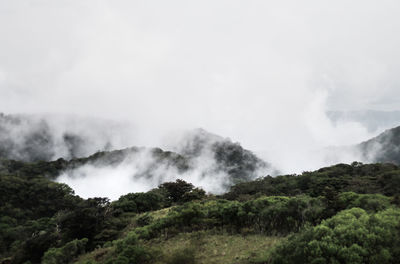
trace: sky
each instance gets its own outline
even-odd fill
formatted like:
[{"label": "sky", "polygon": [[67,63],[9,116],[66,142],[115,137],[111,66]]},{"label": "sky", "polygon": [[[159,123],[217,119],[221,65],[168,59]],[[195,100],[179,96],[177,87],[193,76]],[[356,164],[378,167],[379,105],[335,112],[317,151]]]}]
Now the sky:
[{"label": "sky", "polygon": [[177,1],[148,0],[144,1],[104,0],[0,0],[0,113],[37,113],[70,114],[111,119],[134,124],[139,145],[158,146],[171,131],[201,127],[239,142],[288,172],[314,168],[325,163],[310,151],[329,146],[354,144],[375,135],[358,122],[347,122],[332,123],[326,115],[326,111],[378,110],[383,111],[399,110],[400,85],[400,34],[400,2],[396,0],[363,0],[343,1],[314,0],[248,1],[227,0]]}]

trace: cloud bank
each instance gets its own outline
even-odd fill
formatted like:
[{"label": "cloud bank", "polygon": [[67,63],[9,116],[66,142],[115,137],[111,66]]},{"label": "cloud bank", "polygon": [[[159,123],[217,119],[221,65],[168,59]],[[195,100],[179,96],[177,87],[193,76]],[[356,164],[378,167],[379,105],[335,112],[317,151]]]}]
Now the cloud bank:
[{"label": "cloud bank", "polygon": [[[98,160],[94,159],[83,165],[64,170],[56,181],[66,183],[74,189],[77,194],[86,198],[93,197],[106,196],[113,200],[126,193],[149,191],[163,183],[182,179],[213,194],[220,194],[227,191],[235,182],[254,179],[272,173],[273,169],[250,158],[248,153],[242,150],[242,154],[246,153],[247,159],[236,166],[216,156],[214,141],[201,146],[197,149],[187,147],[179,154],[171,152],[165,152],[159,149],[139,148],[124,151],[119,154],[110,152]],[[231,148],[234,144],[225,140],[218,142],[223,142]],[[249,167],[245,167],[246,163],[251,163]],[[195,144],[195,141],[191,140],[191,144]]]},{"label": "cloud bank", "polygon": [[[176,131],[200,127],[240,142],[244,147],[255,151],[283,172],[299,172],[320,167],[334,162],[318,152],[325,147],[352,144],[365,140],[377,133],[368,131],[360,122],[348,121],[332,123],[325,113],[329,110],[396,110],[400,96],[399,82],[400,55],[398,51],[400,22],[398,15],[400,3],[394,0],[333,1],[322,0],[247,1],[232,0],[191,2],[183,1],[119,1],[91,0],[81,1],[18,0],[0,2],[0,110],[7,113],[65,113],[106,118],[135,124],[135,145],[160,146]],[[351,161],[358,156],[344,157],[338,155],[335,161]]]}]

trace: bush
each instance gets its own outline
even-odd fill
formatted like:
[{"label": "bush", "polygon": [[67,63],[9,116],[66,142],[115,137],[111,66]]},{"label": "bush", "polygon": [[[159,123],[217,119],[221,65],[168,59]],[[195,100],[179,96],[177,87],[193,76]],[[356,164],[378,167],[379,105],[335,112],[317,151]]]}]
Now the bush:
[{"label": "bush", "polygon": [[319,225],[291,236],[288,240],[276,248],[272,255],[271,263],[275,264],[304,263],[355,263],[380,263],[382,264],[397,263],[400,257],[400,209],[388,209],[384,211],[373,214],[368,214],[365,210],[358,208],[353,209],[342,211],[337,215],[323,222]]},{"label": "bush", "polygon": [[390,198],[380,194],[357,194],[353,192],[346,192],[340,194],[338,198],[338,208],[339,210],[352,208],[357,207],[361,208],[369,212],[375,212],[383,210],[388,208],[391,206],[390,202],[391,202]]},{"label": "bush", "polygon": [[59,248],[50,248],[44,255],[42,259],[42,263],[45,264],[61,264],[68,263],[72,260],[77,256],[85,252],[85,247],[88,241],[88,239],[84,238],[85,239],[78,240],[74,240],[65,244],[63,247]]},{"label": "bush", "polygon": [[[151,259],[150,253],[145,250],[139,243],[138,239],[138,235],[131,231],[124,240],[119,240],[115,243],[116,245],[115,251],[117,255],[112,258],[117,259],[118,263],[124,264],[125,263],[145,263]],[[113,261],[109,263],[114,263]]]},{"label": "bush", "polygon": [[140,213],[157,210],[163,208],[166,204],[165,198],[158,190],[153,190],[146,193],[130,193],[126,195],[121,196],[118,200],[113,203],[113,207],[116,209],[119,209],[125,212],[133,212]]},{"label": "bush", "polygon": [[137,221],[136,220],[138,226],[142,227],[148,225],[153,221],[153,217],[149,214],[147,213],[143,215],[138,218]]}]

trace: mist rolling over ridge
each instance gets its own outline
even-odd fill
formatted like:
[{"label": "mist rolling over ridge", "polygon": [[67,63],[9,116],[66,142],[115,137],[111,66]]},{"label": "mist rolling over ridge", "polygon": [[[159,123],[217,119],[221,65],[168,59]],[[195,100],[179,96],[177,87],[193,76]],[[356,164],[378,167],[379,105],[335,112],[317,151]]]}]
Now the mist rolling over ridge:
[{"label": "mist rolling over ridge", "polygon": [[400,0],[280,0],[217,0],[188,1],[184,0],[57,0],[0,0],[0,264],[216,264],[308,264],[313,263],[400,264],[400,33]]},{"label": "mist rolling over ridge", "polygon": [[62,117],[56,118],[47,116],[9,115],[2,114],[0,122],[0,128],[3,132],[1,139],[0,157],[4,159],[11,159],[30,162],[46,161],[55,163],[58,168],[56,174],[52,173],[50,177],[71,186],[78,194],[84,197],[106,196],[115,199],[126,193],[147,191],[164,182],[171,181],[181,178],[193,183],[212,193],[222,193],[235,183],[254,179],[269,174],[277,174],[276,169],[256,156],[250,151],[243,149],[238,143],[234,143],[229,139],[214,135],[202,129],[196,129],[176,135],[166,143],[173,152],[161,150],[157,148],[134,147],[126,149],[121,146],[129,146],[129,141],[133,142],[135,130],[127,131],[129,127],[103,120],[88,119],[75,117]]},{"label": "mist rolling over ridge", "polygon": [[[239,1],[224,1],[216,2],[209,1],[193,4],[184,3],[180,1],[144,3],[97,1],[70,1],[57,5],[47,1],[29,4],[23,1],[1,2],[0,23],[3,40],[0,44],[0,100],[1,112],[9,114],[19,113],[38,114],[71,114],[101,118],[134,125],[134,140],[111,149],[134,146],[163,147],[164,137],[172,131],[184,131],[199,127],[223,137],[229,137],[284,172],[290,173],[317,168],[329,164],[323,156],[314,153],[327,146],[350,145],[364,141],[379,134],[357,120],[331,120],[326,111],[393,111],[397,110],[399,94],[399,55],[397,51],[400,40],[394,33],[400,26],[397,16],[397,2],[390,0],[382,2],[377,9],[375,1],[361,1],[328,3],[312,0],[302,3],[292,0],[277,3],[257,1],[250,5]],[[107,149],[105,144],[93,142],[93,149],[83,154],[89,155],[98,150]],[[29,25],[40,29],[34,36]],[[60,150],[60,156],[68,155],[68,150]]]},{"label": "mist rolling over ridge", "polygon": [[[172,148],[176,152],[164,151],[160,149],[142,148],[130,150],[121,155],[110,165],[108,157],[92,162],[90,161],[81,166],[63,171],[57,180],[72,186],[77,193],[85,197],[90,197],[106,195],[112,199],[117,199],[120,195],[131,192],[144,192],[156,187],[162,183],[182,179],[201,187],[210,193],[219,194],[228,190],[230,186],[236,183],[250,180],[267,175],[276,175],[277,171],[269,164],[260,159],[250,151],[243,149],[238,143],[234,143],[228,139],[211,134],[201,129],[197,129],[186,133],[182,137]],[[111,156],[116,152],[110,152]]]},{"label": "mist rolling over ridge", "polygon": [[[31,162],[46,161],[56,164],[57,170],[48,177],[67,184],[83,197],[107,196],[113,200],[126,193],[147,191],[165,182],[183,179],[203,188],[207,191],[216,194],[226,192],[234,183],[249,181],[263,176],[297,172],[278,166],[269,160],[262,159],[250,151],[242,148],[240,144],[202,129],[196,129],[172,133],[164,138],[164,142],[159,144],[163,149],[148,147],[140,147],[124,148],[135,142],[135,129],[131,126],[108,121],[68,116],[22,115],[6,115],[2,114],[0,127],[2,131],[0,155],[4,159],[12,159]],[[322,165],[330,165],[342,162],[349,163],[354,161],[371,162],[393,162],[398,164],[398,153],[389,154],[390,146],[395,139],[385,135],[386,141],[380,140],[374,143],[364,143],[360,145],[336,146],[325,147],[308,152],[307,157],[288,155],[289,163],[292,158],[298,160],[307,159],[308,170]],[[386,159],[384,155],[391,155],[393,159]]]}]

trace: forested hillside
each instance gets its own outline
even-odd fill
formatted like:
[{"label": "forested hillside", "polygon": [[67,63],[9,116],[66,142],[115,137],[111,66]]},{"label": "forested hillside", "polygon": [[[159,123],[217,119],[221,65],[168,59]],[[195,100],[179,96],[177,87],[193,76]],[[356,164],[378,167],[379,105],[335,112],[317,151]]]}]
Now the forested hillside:
[{"label": "forested hillside", "polygon": [[400,0],[312,1],[287,0],[283,1],[219,1],[37,0],[0,0],[0,264],[400,264],[400,35]]},{"label": "forested hillside", "polygon": [[[99,151],[85,158],[83,149],[88,144],[83,137],[64,135],[61,143],[52,133],[46,121],[16,116],[0,115],[0,157],[0,263],[52,263],[121,263],[167,263],[171,264],[230,263],[234,264],[291,263],[397,263],[400,258],[400,168],[394,164],[399,164],[399,128],[389,130],[375,138],[356,146],[366,160],[381,162],[369,164],[357,163],[336,165],[298,174],[271,176],[278,173],[272,166],[236,143],[201,129],[189,131],[168,151],[157,148],[134,147],[118,150]],[[85,177],[79,169],[88,166],[113,169],[133,165],[132,180],[143,178],[157,184],[150,191],[126,193],[114,201],[104,197],[82,199],[68,185],[55,182],[61,174],[71,177]],[[200,172],[200,177],[218,178],[218,188],[227,190],[219,195],[208,193],[190,182],[190,172]],[[67,148],[66,156],[54,160],[59,144]],[[162,174],[175,174],[174,181],[161,182]],[[19,140],[10,132],[22,133]],[[29,133],[21,131],[28,126]]]},{"label": "forested hillside", "polygon": [[[270,164],[257,157],[254,153],[242,147],[239,143],[233,142],[228,138],[218,136],[201,129],[194,129],[178,137],[178,141],[171,145],[169,149],[134,147],[122,149],[116,149],[115,136],[111,134],[116,124],[107,125],[99,120],[86,120],[85,125],[91,128],[86,130],[76,127],[76,123],[85,123],[81,120],[72,118],[58,118],[62,121],[55,121],[48,116],[6,115],[0,113],[0,170],[16,173],[39,174],[54,179],[65,171],[69,176],[74,177],[74,170],[86,165],[98,168],[115,168],[121,165],[133,167],[131,178],[147,178],[156,182],[163,178],[160,174],[161,171],[170,171],[170,174],[175,174],[182,178],[194,171],[202,177],[209,175],[216,175],[221,179],[215,187],[224,190],[235,183],[251,180],[267,174],[277,175],[276,169]],[[25,172],[20,170],[20,164],[24,164]],[[121,129],[115,128],[119,134]]]},{"label": "forested hillside", "polygon": [[362,164],[356,162],[350,165],[342,164],[303,174],[261,178],[255,181],[234,185],[229,192],[220,196],[211,195],[183,180],[164,183],[147,193],[129,193],[112,202],[105,198],[81,199],[67,185],[53,182],[42,175],[51,175],[53,163],[41,163],[35,164],[3,160],[0,178],[0,249],[1,263],[260,263],[397,263],[400,256],[400,168],[391,164]]}]

